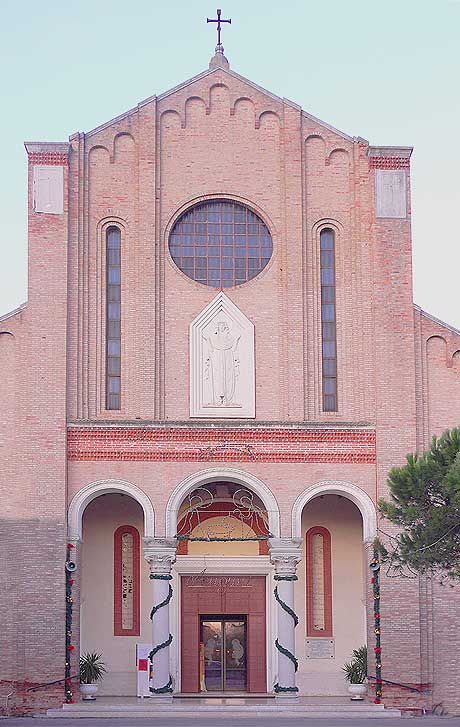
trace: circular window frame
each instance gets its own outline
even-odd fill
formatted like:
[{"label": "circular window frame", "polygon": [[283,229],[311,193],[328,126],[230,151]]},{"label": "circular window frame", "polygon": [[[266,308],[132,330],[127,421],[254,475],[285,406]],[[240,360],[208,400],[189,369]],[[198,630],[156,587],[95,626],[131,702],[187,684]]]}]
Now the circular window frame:
[{"label": "circular window frame", "polygon": [[[207,288],[213,290],[233,290],[241,288],[258,280],[267,273],[273,264],[277,253],[277,236],[275,227],[271,219],[266,212],[253,202],[235,194],[227,193],[213,193],[215,194],[201,195],[182,204],[173,214],[169,219],[165,227],[163,238],[163,243],[169,265],[180,275],[190,283],[195,285],[200,289]],[[193,278],[184,273],[172,257],[169,247],[169,238],[174,227],[182,215],[199,204],[212,201],[225,201],[234,202],[243,206],[258,216],[267,228],[270,234],[272,242],[272,251],[271,256],[267,264],[253,277],[239,284],[226,287],[220,286],[212,286],[207,283],[197,281]]]}]

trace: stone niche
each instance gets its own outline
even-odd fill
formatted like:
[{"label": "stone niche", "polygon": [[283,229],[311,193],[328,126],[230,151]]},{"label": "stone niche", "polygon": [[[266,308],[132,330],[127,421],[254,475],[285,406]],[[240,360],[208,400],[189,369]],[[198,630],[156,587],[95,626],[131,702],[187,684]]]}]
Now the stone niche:
[{"label": "stone niche", "polygon": [[190,324],[190,416],[208,418],[255,418],[254,357],[254,325],[222,291],[204,309]]}]

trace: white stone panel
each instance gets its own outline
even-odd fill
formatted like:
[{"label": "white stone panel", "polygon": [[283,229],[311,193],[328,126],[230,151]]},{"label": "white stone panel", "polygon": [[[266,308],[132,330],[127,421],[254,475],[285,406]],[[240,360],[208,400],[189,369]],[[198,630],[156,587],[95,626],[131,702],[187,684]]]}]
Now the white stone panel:
[{"label": "white stone panel", "polygon": [[254,326],[222,291],[190,324],[190,416],[212,418],[255,418],[254,353]]},{"label": "white stone panel", "polygon": [[406,186],[406,172],[403,170],[376,170],[376,217],[397,218],[403,219],[407,217]]},{"label": "white stone panel", "polygon": [[39,165],[33,167],[33,211],[39,213],[58,214],[63,214],[63,189],[64,185],[63,166]]}]

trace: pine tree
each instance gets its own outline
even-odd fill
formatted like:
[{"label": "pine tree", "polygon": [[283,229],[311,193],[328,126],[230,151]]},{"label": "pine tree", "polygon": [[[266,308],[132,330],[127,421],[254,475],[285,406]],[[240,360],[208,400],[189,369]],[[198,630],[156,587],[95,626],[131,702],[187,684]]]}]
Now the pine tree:
[{"label": "pine tree", "polygon": [[379,541],[381,553],[393,566],[402,571],[405,565],[418,572],[441,571],[452,578],[460,579],[460,428],[444,432],[439,438],[433,437],[431,448],[420,456],[413,454],[407,455],[407,465],[391,469],[388,479],[391,501],[379,500],[379,510],[388,520],[401,528],[401,532],[393,543],[392,548],[388,549]]}]

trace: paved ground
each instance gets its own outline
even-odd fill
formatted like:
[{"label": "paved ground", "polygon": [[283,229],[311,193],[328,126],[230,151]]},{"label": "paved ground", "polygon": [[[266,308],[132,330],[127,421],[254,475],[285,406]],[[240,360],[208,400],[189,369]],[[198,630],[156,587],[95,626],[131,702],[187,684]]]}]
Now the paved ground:
[{"label": "paved ground", "polygon": [[[195,718],[187,717],[186,722],[193,727],[214,727],[214,723],[220,727],[279,727],[283,725],[287,727],[460,727],[460,717],[449,718],[445,717],[440,718],[432,717],[387,719],[347,719],[309,718],[296,716],[290,717],[277,714],[271,715],[266,714],[259,717],[239,717],[235,718],[200,715]],[[117,718],[113,719],[90,719],[84,718],[78,719],[18,718],[10,718],[0,719],[0,727],[109,727],[139,727],[184,727],[184,720],[174,716],[161,716],[150,719]]]}]

